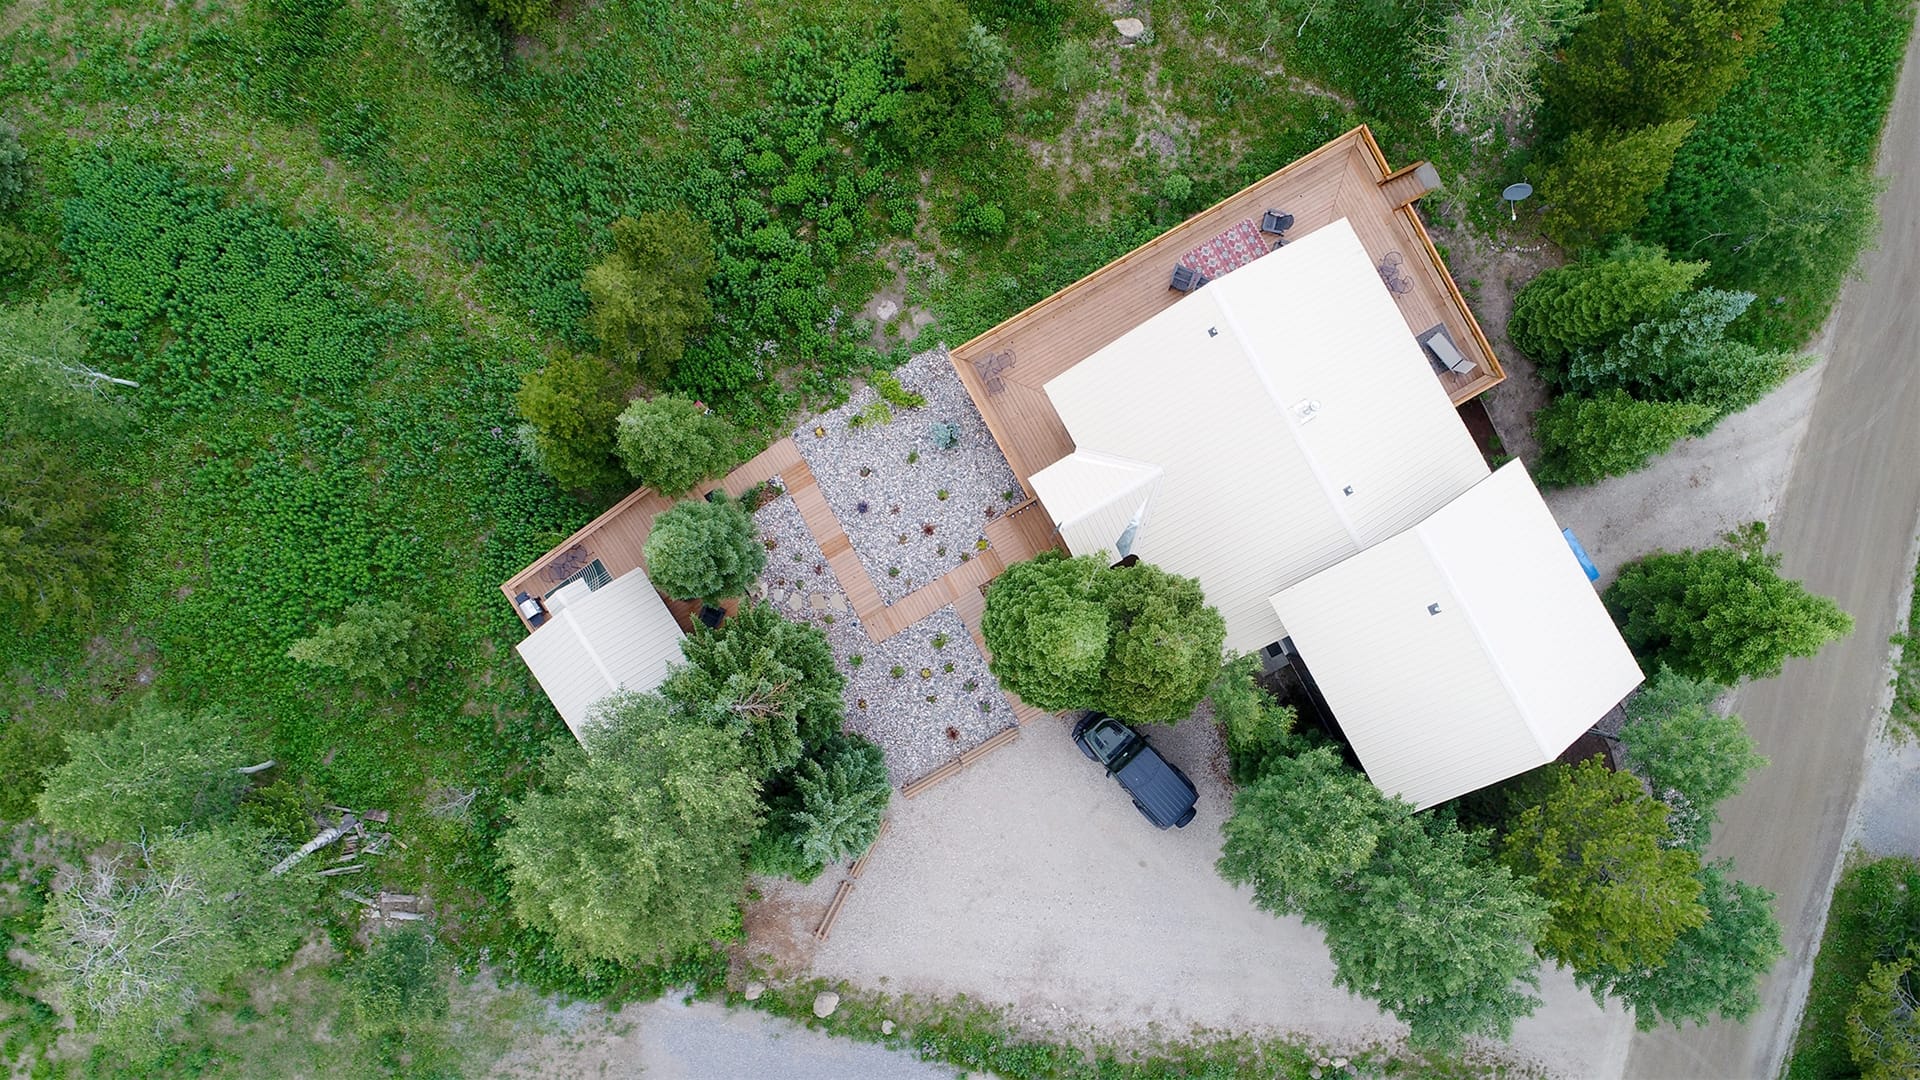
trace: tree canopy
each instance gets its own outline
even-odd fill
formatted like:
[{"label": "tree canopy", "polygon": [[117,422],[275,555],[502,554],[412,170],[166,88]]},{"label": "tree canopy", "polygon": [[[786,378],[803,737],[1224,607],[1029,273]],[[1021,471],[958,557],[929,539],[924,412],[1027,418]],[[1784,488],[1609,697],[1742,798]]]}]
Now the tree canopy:
[{"label": "tree canopy", "polygon": [[624,694],[605,701],[585,735],[585,751],[569,743],[552,752],[545,765],[545,783],[509,810],[510,825],[499,840],[516,912],[525,923],[548,932],[571,954],[625,963],[647,963],[675,955],[719,937],[734,920],[745,888],[745,852],[761,816],[755,780],[733,735],[678,716],[666,701],[653,695]]},{"label": "tree canopy", "polygon": [[748,602],[717,628],[698,631],[682,639],[681,649],[687,663],[672,670],[660,692],[681,710],[727,732],[742,745],[746,765],[762,778],[794,766],[808,746],[819,746],[841,728],[844,708],[842,693],[845,681],[825,636],[817,627],[788,620],[769,604]]},{"label": "tree canopy", "polygon": [[1755,523],[1729,536],[1724,547],[1652,555],[1628,565],[1602,596],[1628,645],[1646,665],[1665,665],[1682,674],[1730,685],[1743,678],[1766,678],[1779,673],[1787,656],[1808,657],[1824,644],[1852,632],[1853,620],[1830,599],[1812,594],[1795,581],[1779,576],[1779,555],[1765,553],[1765,524]]},{"label": "tree canopy", "polygon": [[827,864],[862,855],[877,836],[892,793],[881,748],[863,738],[839,736],[830,741],[819,756],[802,762],[795,778],[799,804],[793,815],[797,829],[796,842],[804,859],[813,864]]},{"label": "tree canopy", "polygon": [[1192,712],[1220,668],[1225,622],[1205,601],[1197,582],[1146,564],[1113,568],[1099,555],[1068,557],[1046,552],[1031,561],[1011,567],[989,588],[982,626],[996,678],[1025,701],[1046,709],[1095,708],[1136,722],[1177,721]]},{"label": "tree canopy", "polygon": [[711,308],[706,289],[715,264],[713,241],[706,223],[681,208],[619,218],[612,225],[613,250],[585,273],[584,288],[591,302],[593,330],[622,364],[634,365],[650,385],[663,385],[684,352],[687,335],[710,320]]},{"label": "tree canopy", "polygon": [[619,458],[633,479],[670,498],[682,495],[704,479],[722,470],[733,458],[734,431],[732,427],[685,398],[664,395],[653,399],[632,401],[618,416],[616,441]]},{"label": "tree canopy", "polygon": [[1507,329],[1514,343],[1543,366],[1543,372],[1557,380],[1568,357],[1578,350],[1597,348],[1660,311],[1688,290],[1707,269],[1706,262],[1672,262],[1662,248],[1623,243],[1603,255],[1541,272],[1516,295]]},{"label": "tree canopy", "polygon": [[1267,775],[1237,793],[1218,869],[1228,881],[1253,886],[1256,904],[1277,914],[1297,914],[1323,931],[1336,967],[1336,982],[1379,1004],[1408,1024],[1415,1043],[1448,1047],[1469,1036],[1508,1036],[1514,1021],[1537,1008],[1535,947],[1547,916],[1545,903],[1488,854],[1483,842],[1444,820],[1413,817],[1410,806],[1381,793],[1365,777],[1346,768],[1330,747],[1272,761]]},{"label": "tree canopy", "polygon": [[1541,101],[1535,71],[1556,44],[1583,21],[1584,0],[1470,0],[1446,18],[1444,33],[1422,48],[1421,59],[1428,75],[1444,94],[1430,121],[1436,130],[1459,129],[1478,142],[1492,137],[1501,118],[1514,113],[1529,114]]},{"label": "tree canopy", "polygon": [[1557,242],[1569,247],[1591,244],[1630,228],[1646,215],[1651,197],[1663,187],[1680,145],[1694,125],[1691,119],[1680,119],[1618,133],[1577,131],[1566,140],[1542,181],[1540,193],[1549,206],[1542,218],[1542,229]]},{"label": "tree canopy", "polygon": [[1533,472],[1542,485],[1580,485],[1645,469],[1653,458],[1715,417],[1711,406],[1681,402],[1640,401],[1615,388],[1592,398],[1569,394],[1561,396],[1534,415],[1535,432],[1541,451]]},{"label": "tree canopy", "polygon": [[1662,961],[1622,966],[1602,965],[1576,973],[1576,979],[1602,1003],[1610,996],[1632,1009],[1639,1029],[1650,1030],[1664,1021],[1680,1028],[1687,1022],[1705,1025],[1715,1014],[1738,1023],[1748,1020],[1759,1008],[1758,983],[1783,953],[1780,929],[1771,912],[1772,892],[1733,879],[1728,864],[1707,864],[1699,869],[1699,902],[1706,910],[1706,919],[1677,935]]},{"label": "tree canopy", "polygon": [[1705,848],[1720,803],[1738,792],[1749,774],[1767,764],[1767,759],[1758,754],[1740,718],[1715,712],[1713,702],[1726,688],[1705,680],[1693,679],[1663,668],[1626,702],[1627,721],[1619,733],[1630,767],[1649,782],[1655,795],[1668,803],[1672,828],[1677,838],[1697,851]]},{"label": "tree canopy", "polygon": [[202,826],[225,819],[237,805],[249,779],[237,769],[257,762],[259,753],[234,717],[214,710],[191,712],[167,709],[148,702],[116,726],[99,732],[70,731],[66,734],[67,760],[48,775],[38,802],[40,818],[53,827],[93,840],[136,842],[182,825]]},{"label": "tree canopy", "polygon": [[1500,846],[1500,858],[1515,874],[1532,880],[1534,890],[1550,904],[1551,918],[1539,941],[1542,952],[1577,971],[1657,965],[1664,959],[1678,935],[1703,923],[1709,912],[1700,904],[1699,857],[1688,849],[1672,846],[1666,806],[1647,795],[1634,775],[1613,772],[1595,758],[1574,766],[1552,767],[1543,801],[1511,820]]},{"label": "tree canopy", "polygon": [[361,601],[350,606],[337,624],[321,627],[312,634],[291,643],[286,656],[302,663],[336,670],[347,680],[370,682],[391,688],[420,673],[436,654],[438,636],[429,620],[394,600]]},{"label": "tree canopy", "polygon": [[616,417],[622,412],[623,380],[608,362],[592,356],[564,355],[523,376],[516,400],[536,462],[562,489],[593,492],[613,489],[620,479],[613,461]]},{"label": "tree canopy", "polygon": [[1558,120],[1571,128],[1603,127],[1633,128],[1675,120],[1707,111],[1744,76],[1746,60],[1762,45],[1766,32],[1778,18],[1782,0],[1690,0],[1678,4],[1661,0],[1601,0],[1590,17],[1566,42],[1561,59],[1545,76],[1545,93]]},{"label": "tree canopy", "polygon": [[712,601],[742,594],[756,579],[766,563],[766,551],[757,538],[753,518],[738,503],[720,498],[713,500],[683,500],[658,516],[643,548],[649,578],[660,591],[674,598]]}]

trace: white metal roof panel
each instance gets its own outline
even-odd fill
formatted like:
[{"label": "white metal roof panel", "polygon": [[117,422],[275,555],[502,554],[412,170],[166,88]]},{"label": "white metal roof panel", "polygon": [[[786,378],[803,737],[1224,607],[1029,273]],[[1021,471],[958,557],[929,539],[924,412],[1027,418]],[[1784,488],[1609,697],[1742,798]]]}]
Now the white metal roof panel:
[{"label": "white metal roof panel", "polygon": [[1513,461],[1419,525],[1275,595],[1272,603],[1369,776],[1377,785],[1424,808],[1551,761],[1641,681],[1641,673],[1522,465]]},{"label": "white metal roof panel", "polygon": [[1227,622],[1227,647],[1247,653],[1284,635],[1268,597],[1420,519],[1486,475],[1484,464],[1350,224],[1341,219],[1184,297],[1046,385],[1048,396],[1079,449],[1158,465],[1165,471],[1153,497],[1153,519],[1137,536],[1134,553],[1172,572],[1196,578]]},{"label": "white metal roof panel", "polygon": [[577,739],[591,721],[593,706],[618,690],[653,691],[664,681],[670,666],[680,661],[681,629],[643,572],[633,571],[553,612],[549,620],[518,645],[517,649]]}]

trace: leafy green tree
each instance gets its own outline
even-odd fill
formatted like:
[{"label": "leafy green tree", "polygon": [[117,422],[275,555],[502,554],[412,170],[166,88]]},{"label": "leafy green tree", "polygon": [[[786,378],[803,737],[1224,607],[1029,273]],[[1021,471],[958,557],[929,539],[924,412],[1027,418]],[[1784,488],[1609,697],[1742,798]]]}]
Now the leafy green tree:
[{"label": "leafy green tree", "polygon": [[496,25],[480,10],[461,0],[395,0],[395,8],[401,28],[435,73],[456,83],[479,82],[496,74],[502,69],[505,45]]},{"label": "leafy green tree", "polygon": [[1758,983],[1783,954],[1780,929],[1771,912],[1772,892],[1732,879],[1728,864],[1707,864],[1700,869],[1700,902],[1708,913],[1704,922],[1677,935],[1662,962],[1576,972],[1576,980],[1594,994],[1597,1003],[1613,996],[1633,1010],[1638,1028],[1649,1031],[1664,1021],[1681,1028],[1687,1021],[1705,1025],[1715,1014],[1738,1023],[1748,1020],[1759,1008]]},{"label": "leafy green tree", "polygon": [[347,609],[341,621],[291,643],[285,655],[300,663],[335,669],[347,680],[371,682],[391,689],[422,671],[434,658],[438,643],[431,621],[393,600],[356,602]]},{"label": "leafy green tree", "polygon": [[1914,948],[1907,956],[1894,960],[1874,963],[1846,1018],[1849,1052],[1862,1080],[1903,1080],[1920,1074],[1920,993],[1916,989]]},{"label": "leafy green tree", "polygon": [[1647,467],[1653,457],[1713,418],[1715,410],[1704,404],[1636,400],[1622,390],[1614,389],[1593,397],[1564,394],[1534,416],[1534,423],[1541,454],[1533,472],[1541,483],[1551,485],[1590,484],[1610,476],[1627,474]]},{"label": "leafy green tree", "polygon": [[1637,323],[1661,311],[1684,292],[1708,269],[1705,262],[1671,262],[1661,248],[1622,243],[1603,256],[1541,272],[1516,296],[1507,331],[1515,344],[1542,365],[1543,373],[1557,378],[1567,358],[1575,351],[1601,346]]},{"label": "leafy green tree", "polygon": [[755,779],[743,765],[739,743],[725,732],[679,717],[666,701],[653,695],[622,694],[601,703],[596,722],[585,731],[585,747],[560,745],[545,762],[545,784],[509,810],[510,825],[499,840],[516,914],[529,925],[552,934],[568,954],[625,963],[648,963],[709,942],[735,922],[744,891],[746,847],[760,821]]},{"label": "leafy green tree", "polygon": [[651,385],[661,386],[683,354],[687,335],[710,319],[711,308],[706,289],[716,261],[708,226],[683,208],[618,218],[612,225],[613,251],[586,272],[583,286],[592,304],[592,329],[622,363],[634,364]]},{"label": "leafy green tree", "polygon": [[811,863],[827,864],[864,854],[878,834],[892,792],[881,749],[871,742],[857,737],[835,737],[819,756],[802,762],[794,781],[800,800],[794,816],[799,832],[797,839],[802,856]]},{"label": "leafy green tree", "polygon": [[1053,710],[1089,707],[1140,722],[1179,720],[1193,711],[1219,670],[1225,621],[1205,603],[1197,582],[1144,564],[1114,569],[1098,555],[1067,558],[1055,553],[1045,553],[1009,569],[989,590],[982,628],[996,678],[1028,703]]},{"label": "leafy green tree", "polygon": [[1178,721],[1194,711],[1220,667],[1226,627],[1218,611],[1207,605],[1198,582],[1143,563],[1125,568],[1106,570],[1096,579],[1096,591],[1107,608],[1111,633],[1096,704],[1103,712],[1143,722]]},{"label": "leafy green tree", "polygon": [[1763,43],[1767,30],[1777,21],[1782,0],[1601,0],[1592,17],[1567,40],[1560,63],[1552,66],[1545,77],[1545,94],[1557,118],[1569,128],[1637,128],[1704,113],[1744,76],[1746,61]]},{"label": "leafy green tree", "polygon": [[683,397],[662,396],[649,400],[635,400],[620,413],[617,424],[617,446],[620,459],[633,479],[669,497],[680,496],[709,476],[721,471],[732,461],[735,433],[730,425]]},{"label": "leafy green tree", "polygon": [[233,717],[216,711],[184,712],[144,704],[116,727],[96,732],[71,731],[66,734],[67,761],[48,775],[38,802],[40,818],[50,826],[95,841],[137,841],[179,826],[203,826],[229,817],[248,786],[248,777],[237,770],[258,761],[260,753]]},{"label": "leafy green tree", "polygon": [[969,138],[979,134],[993,110],[993,91],[1005,77],[1011,55],[1004,41],[972,19],[961,0],[911,0],[901,8],[894,46],[908,87],[898,118],[910,147],[937,152],[963,144]]},{"label": "leafy green tree", "polygon": [[1569,136],[1543,180],[1540,193],[1549,206],[1542,219],[1543,232],[1568,248],[1589,245],[1630,228],[1646,215],[1650,198],[1664,186],[1678,148],[1694,125],[1691,119],[1682,119],[1619,133],[1579,131]]},{"label": "leafy green tree", "polygon": [[171,1033],[204,993],[215,992],[236,975],[283,960],[306,935],[305,914],[316,893],[316,877],[299,873],[273,878],[263,874],[268,861],[257,835],[241,828],[225,827],[183,835],[165,834],[116,856],[91,861],[66,889],[53,896],[34,940],[34,951],[53,998],[83,1031],[97,1033],[110,1048],[143,1061],[164,1051]]},{"label": "leafy green tree", "polygon": [[1644,400],[1697,404],[1712,407],[1714,420],[1749,407],[1805,363],[1792,353],[1766,353],[1745,343],[1725,339],[1727,328],[1752,304],[1754,294],[1707,288],[1680,298],[1664,313],[1630,328],[1612,343],[1599,350],[1574,354],[1567,367],[1566,384],[1590,392],[1617,386]]},{"label": "leafy green tree", "polygon": [[28,156],[20,141],[18,128],[4,118],[0,118],[0,212],[10,211],[19,204],[25,192],[28,173]]},{"label": "leafy green tree", "polygon": [[1254,681],[1260,665],[1256,656],[1237,656],[1229,660],[1209,688],[1208,695],[1215,721],[1222,726],[1229,757],[1231,779],[1237,784],[1248,784],[1265,774],[1270,766],[1298,748],[1298,739],[1292,734],[1297,712],[1290,707],[1280,705]]},{"label": "leafy green tree", "polygon": [[116,542],[111,506],[113,490],[83,467],[70,448],[27,435],[9,438],[5,453],[0,455],[0,611],[12,624],[30,632],[46,626],[84,626],[102,581],[110,578]]},{"label": "leafy green tree", "polygon": [[1416,819],[1407,804],[1384,795],[1360,774],[1347,770],[1330,747],[1272,760],[1267,774],[1237,794],[1218,869],[1229,882],[1252,886],[1256,904],[1276,914],[1297,914],[1322,930],[1336,965],[1336,982],[1380,1004],[1409,1025],[1415,1043],[1445,1047],[1471,1036],[1506,1037],[1515,1019],[1530,1014],[1539,1001],[1530,994],[1539,960],[1533,946],[1546,920],[1546,905],[1485,852],[1485,844],[1446,821]]},{"label": "leafy green tree", "polygon": [[1499,121],[1512,114],[1530,115],[1541,102],[1535,71],[1555,45],[1583,21],[1584,0],[1469,0],[1445,20],[1444,32],[1424,45],[1420,54],[1426,73],[1444,96],[1430,121],[1437,132],[1453,129],[1478,141],[1491,137]]},{"label": "leafy green tree", "polygon": [[1699,857],[1690,850],[1672,846],[1666,806],[1647,795],[1634,775],[1613,772],[1595,758],[1575,767],[1555,767],[1543,802],[1522,812],[1509,826],[1500,846],[1501,860],[1517,875],[1532,879],[1535,891],[1550,903],[1552,917],[1540,941],[1541,952],[1578,971],[1659,964],[1680,934],[1701,924],[1709,912],[1700,904]]},{"label": "leafy green tree", "polygon": [[1097,697],[1101,672],[1108,650],[1109,630],[1107,609],[1095,596],[1094,583],[1106,564],[1098,557],[1067,558],[1051,551],[1009,567],[988,589],[981,631],[991,656],[990,667],[1002,686],[1033,706],[1054,711],[1089,707]]},{"label": "leafy green tree", "polygon": [[352,992],[353,1025],[366,1037],[403,1043],[434,1034],[448,1013],[448,966],[443,951],[429,934],[419,926],[409,925],[376,933],[364,953],[348,970],[348,983]]},{"label": "leafy green tree", "polygon": [[1665,665],[1683,674],[1730,685],[1742,678],[1767,678],[1779,673],[1787,656],[1811,657],[1822,645],[1852,632],[1853,620],[1830,599],[1809,593],[1801,584],[1778,575],[1779,555],[1765,553],[1765,524],[1755,523],[1727,536],[1727,546],[1673,553],[1660,552],[1629,564],[1602,596],[1631,650],[1648,666]]},{"label": "leafy green tree", "polygon": [[841,729],[844,681],[825,635],[816,627],[784,619],[770,604],[744,602],[734,616],[715,629],[699,631],[683,639],[680,647],[688,663],[673,670],[660,691],[685,714],[696,716],[732,734],[743,745],[745,763],[762,778],[794,766],[809,746],[820,746]]},{"label": "leafy green tree", "polygon": [[615,488],[622,478],[613,460],[616,418],[622,413],[624,381],[610,365],[596,357],[569,355],[553,359],[541,369],[524,374],[516,399],[519,411],[528,426],[535,460],[563,489],[596,492]]},{"label": "leafy green tree", "polygon": [[668,597],[712,601],[742,594],[758,576],[766,563],[766,551],[756,538],[756,528],[750,515],[737,503],[727,499],[682,501],[657,517],[642,550],[650,579]]},{"label": "leafy green tree", "polygon": [[478,0],[478,8],[492,19],[504,24],[515,31],[523,32],[536,28],[544,22],[552,11],[552,0]]},{"label": "leafy green tree", "polygon": [[1725,687],[1662,669],[1625,703],[1627,719],[1619,734],[1631,768],[1645,778],[1671,811],[1669,821],[1677,838],[1695,850],[1704,850],[1720,803],[1737,793],[1750,773],[1767,765],[1767,759],[1757,753],[1740,717],[1719,714],[1712,706]]}]

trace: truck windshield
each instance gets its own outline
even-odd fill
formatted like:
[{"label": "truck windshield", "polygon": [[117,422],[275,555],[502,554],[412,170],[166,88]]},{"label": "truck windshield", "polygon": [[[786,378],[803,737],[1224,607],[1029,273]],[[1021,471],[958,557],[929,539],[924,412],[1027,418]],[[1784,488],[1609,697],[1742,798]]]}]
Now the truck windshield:
[{"label": "truck windshield", "polygon": [[1089,745],[1101,761],[1111,763],[1121,748],[1130,740],[1130,733],[1120,724],[1111,720],[1102,720],[1087,731],[1086,736]]}]

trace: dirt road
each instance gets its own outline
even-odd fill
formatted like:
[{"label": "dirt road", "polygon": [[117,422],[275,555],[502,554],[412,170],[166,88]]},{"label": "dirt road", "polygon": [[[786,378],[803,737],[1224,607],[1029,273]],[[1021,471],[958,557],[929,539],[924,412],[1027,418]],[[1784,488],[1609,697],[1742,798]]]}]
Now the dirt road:
[{"label": "dirt road", "polygon": [[1812,420],[1774,524],[1774,543],[1784,554],[1783,572],[1834,598],[1858,620],[1855,634],[1811,660],[1790,662],[1782,676],[1742,688],[1734,705],[1772,765],[1725,807],[1712,855],[1735,858],[1741,877],[1775,890],[1788,953],[1764,986],[1762,1011],[1746,1025],[1722,1023],[1681,1032],[1666,1030],[1635,1039],[1626,1074],[1635,1078],[1774,1077],[1781,1065],[1804,992],[1845,830],[1856,798],[1882,685],[1888,637],[1906,593],[1907,558],[1920,506],[1920,271],[1920,35],[1914,36],[1883,142],[1881,171],[1891,182],[1881,201],[1881,248],[1863,257],[1864,280],[1851,283],[1843,296]]}]

